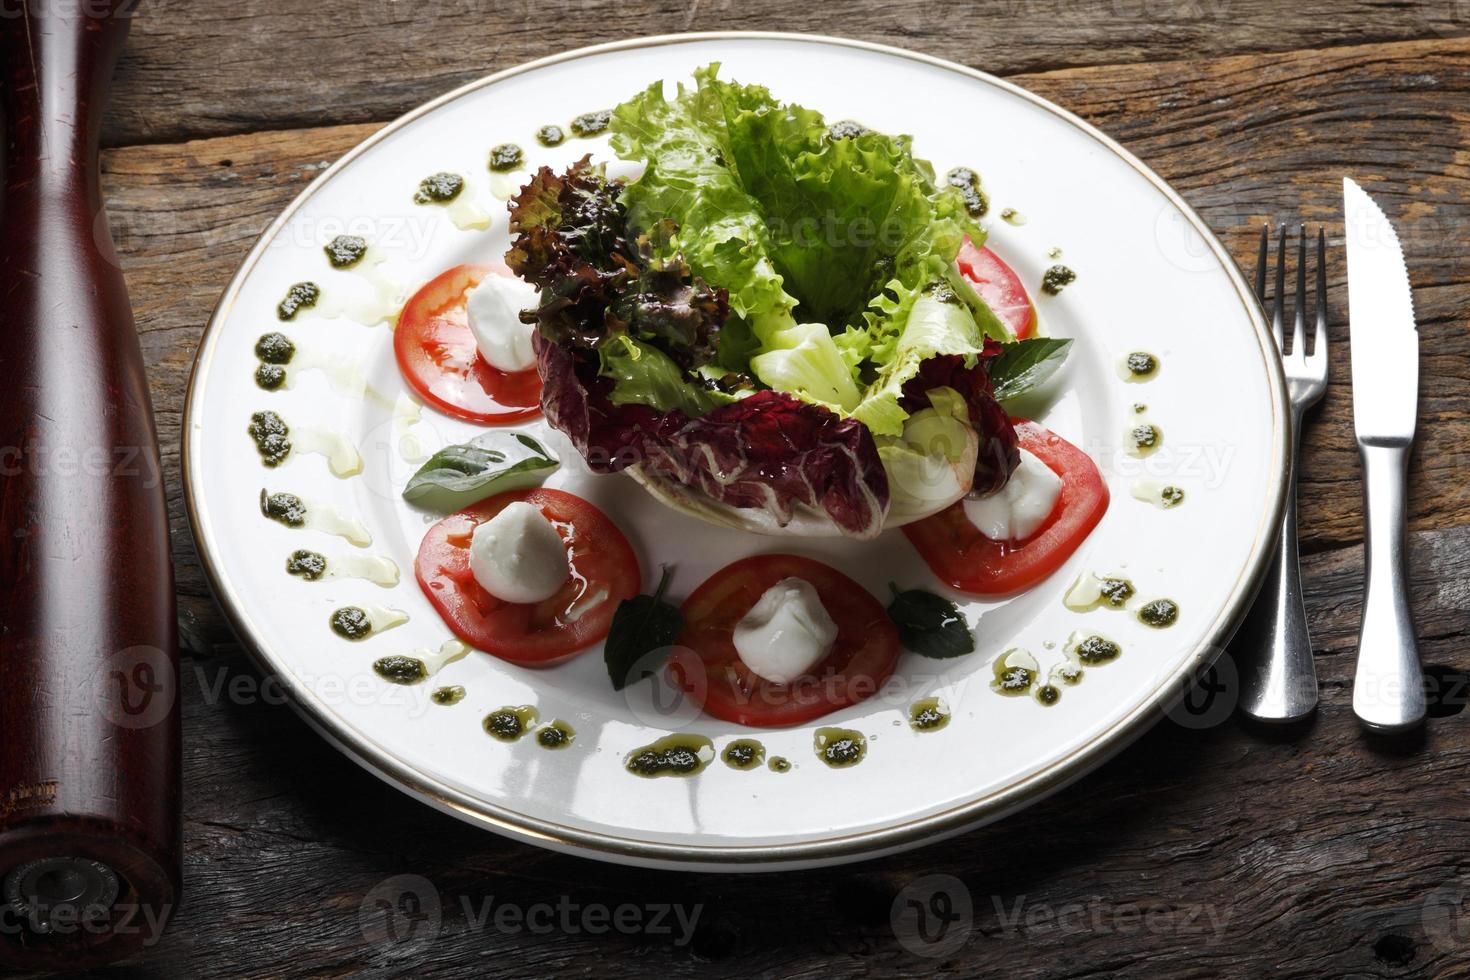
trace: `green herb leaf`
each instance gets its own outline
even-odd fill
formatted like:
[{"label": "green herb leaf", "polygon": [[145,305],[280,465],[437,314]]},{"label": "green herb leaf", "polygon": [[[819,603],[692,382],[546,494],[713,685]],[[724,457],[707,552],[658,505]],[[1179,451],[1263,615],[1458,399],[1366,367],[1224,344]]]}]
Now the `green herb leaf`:
[{"label": "green herb leaf", "polygon": [[1005,344],[1003,351],[990,365],[989,371],[997,400],[1006,401],[1039,387],[1057,371],[1065,361],[1072,341],[1068,339],[1046,338],[1030,338]]},{"label": "green herb leaf", "polygon": [[614,689],[621,690],[628,684],[652,675],[662,664],[662,658],[656,661],[648,655],[674,644],[683,629],[683,618],[679,608],[662,600],[671,575],[670,567],[664,566],[660,583],[653,595],[640,595],[622,601],[613,616],[604,652],[605,663]]},{"label": "green herb leaf", "polygon": [[891,583],[894,598],[887,611],[890,618],[895,624],[904,647],[928,658],[947,659],[971,653],[975,648],[974,638],[966,621],[956,605],[948,599],[921,589],[901,591]]},{"label": "green herb leaf", "polygon": [[480,437],[468,443],[448,446],[433,455],[410,479],[401,496],[411,503],[446,512],[462,508],[497,493],[540,485],[560,465],[535,438],[514,432],[508,440],[502,432]]}]

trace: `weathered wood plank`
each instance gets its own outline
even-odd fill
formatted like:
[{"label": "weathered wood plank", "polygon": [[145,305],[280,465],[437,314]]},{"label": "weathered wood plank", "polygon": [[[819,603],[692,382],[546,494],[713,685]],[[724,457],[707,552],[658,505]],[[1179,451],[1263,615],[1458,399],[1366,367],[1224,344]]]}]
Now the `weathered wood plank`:
[{"label": "weathered wood plank", "polygon": [[170,141],[201,136],[388,119],[461,83],[526,61],[609,39],[609,24],[618,36],[713,30],[777,30],[832,34],[911,47],[1000,74],[1070,66],[1202,57],[1470,33],[1470,15],[1461,4],[1419,0],[1388,4],[1370,0],[1312,0],[1284,5],[1274,0],[1115,0],[1102,4],[1060,0],[993,0],[965,5],[867,0],[837,4],[793,4],[775,0],[553,0],[547,3],[458,0],[429,4],[395,0],[352,0],[331,4],[289,4],[266,0],[246,0],[228,5],[191,3],[186,0],[146,0],[134,8],[135,21],[105,137],[109,145]]},{"label": "weathered wood plank", "polygon": [[[939,976],[1069,977],[1087,975],[1399,976],[1394,957],[1410,956],[1413,975],[1454,974],[1468,950],[1423,923],[1443,885],[1466,884],[1470,871],[1470,806],[1462,776],[1470,762],[1470,712],[1430,722],[1423,743],[1411,749],[1364,740],[1349,706],[1361,552],[1349,547],[1311,557],[1303,569],[1324,687],[1323,708],[1308,730],[1281,736],[1249,730],[1234,718],[1204,729],[1165,721],[1108,767],[1014,819],[914,853],[846,869],[753,877],[634,872],[512,844],[429,810],[347,763],[283,706],[258,700],[259,678],[237,650],[225,645],[186,667],[187,907],[148,967],[156,975],[193,976],[231,965],[261,974],[459,975],[470,961],[487,977],[597,970],[600,976],[867,976],[932,969]],[[1461,639],[1470,629],[1470,528],[1415,534],[1410,547],[1416,606],[1426,624],[1425,659],[1470,668]],[[671,935],[501,931],[476,924],[487,902],[528,905],[701,905],[690,943]],[[973,933],[966,947],[940,961],[927,963],[900,945],[889,926],[890,907],[906,884],[936,872],[960,877],[973,900]],[[379,883],[401,873],[424,876],[441,905],[442,931],[434,942],[364,936],[359,910]]]},{"label": "weathered wood plank", "polygon": [[[1325,221],[1340,244],[1339,181],[1344,161],[1379,161],[1359,171],[1399,223],[1414,275],[1423,351],[1420,440],[1411,470],[1412,526],[1419,529],[1470,522],[1470,405],[1466,399],[1470,359],[1470,267],[1463,256],[1470,187],[1470,40],[1454,40],[1191,62],[1072,70],[1025,77],[1024,83],[1105,126],[1179,187],[1245,264],[1252,263],[1259,222],[1304,216]],[[206,634],[220,629],[189,547],[177,474],[178,426],[189,365],[201,329],[220,290],[256,236],[321,167],[377,128],[371,124],[220,138],[109,151],[103,163],[112,219],[137,310],[170,477],[170,499],[185,611],[202,621]],[[1351,433],[1351,390],[1346,346],[1344,268],[1339,249],[1332,255],[1333,384],[1305,434],[1301,492],[1303,541],[1310,550],[1338,546],[1361,538],[1358,466]],[[1397,169],[1384,165],[1384,147],[1403,146]]]}]

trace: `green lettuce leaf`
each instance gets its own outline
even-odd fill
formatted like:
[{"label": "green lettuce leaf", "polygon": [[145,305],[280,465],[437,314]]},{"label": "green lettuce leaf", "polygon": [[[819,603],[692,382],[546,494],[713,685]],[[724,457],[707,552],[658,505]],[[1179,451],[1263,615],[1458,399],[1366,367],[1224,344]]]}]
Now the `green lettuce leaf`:
[{"label": "green lettuce leaf", "polygon": [[650,344],[632,338],[625,334],[617,334],[608,338],[599,348],[600,374],[614,379],[614,387],[609,399],[613,405],[642,404],[662,412],[679,410],[694,419],[720,406],[735,401],[734,396],[687,379],[681,369],[667,354]]},{"label": "green lettuce leaf", "polygon": [[[657,246],[661,257],[682,256],[695,276],[728,290],[731,318],[720,334],[715,363],[729,371],[750,370],[761,383],[858,418],[879,435],[900,433],[906,413],[898,404],[899,391],[925,357],[943,353],[975,354],[987,334],[1006,337],[1004,329],[954,268],[954,258],[967,235],[979,243],[985,236],[969,217],[958,188],[937,184],[931,165],[912,156],[909,137],[870,132],[834,135],[819,112],[776,101],[765,87],[723,81],[713,64],[695,72],[694,87],[681,86],[671,101],[657,82],[613,111],[612,146],[621,157],[645,162],[645,173],[627,187],[620,199],[634,230],[669,222],[677,229]],[[920,302],[921,295],[946,285],[950,303]]]}]

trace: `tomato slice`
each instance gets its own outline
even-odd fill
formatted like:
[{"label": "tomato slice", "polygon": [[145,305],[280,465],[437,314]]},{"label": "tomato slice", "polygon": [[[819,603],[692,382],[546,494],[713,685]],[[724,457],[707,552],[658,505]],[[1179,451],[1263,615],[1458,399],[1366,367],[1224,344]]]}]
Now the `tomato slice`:
[{"label": "tomato slice", "polygon": [[467,294],[488,275],[512,275],[507,268],[487,265],[459,265],[439,275],[416,292],[405,305],[397,324],[394,340],[395,353],[402,375],[409,386],[431,406],[449,415],[475,422],[498,425],[508,424],[538,415],[541,383],[536,369],[507,373],[491,366],[480,354],[468,321]]},{"label": "tomato slice", "polygon": [[[552,666],[605,638],[619,602],[639,593],[642,578],[637,559],[625,536],[603,512],[582,498],[559,490],[540,488],[501,493],[446,517],[430,527],[419,547],[414,570],[422,589],[451,630],[465,643],[508,661],[527,666]],[[572,574],[562,589],[551,598],[536,604],[508,603],[489,594],[477,582],[470,568],[469,547],[474,529],[517,500],[535,505],[551,521],[567,544]]]},{"label": "tomato slice", "polygon": [[1031,536],[1019,542],[998,542],[983,535],[967,518],[961,501],[926,519],[901,528],[934,574],[953,588],[971,594],[987,596],[1009,594],[1029,588],[1049,576],[1071,556],[1100,521],[1109,504],[1109,490],[1093,460],[1081,450],[1032,421],[1014,420],[1019,446],[1036,456],[1062,479],[1059,495],[1048,520]]},{"label": "tomato slice", "polygon": [[[684,629],[667,665],[673,682],[701,703],[705,712],[721,720],[757,727],[779,727],[801,724],[872,696],[895,670],[900,652],[899,637],[883,606],[862,586],[826,564],[796,555],[770,553],[739,560],[715,573],[689,596],[682,606]],[[813,586],[839,630],[831,652],[807,674],[790,684],[777,684],[755,675],[740,659],[733,643],[733,629],[768,588],[787,577],[803,578]]]},{"label": "tomato slice", "polygon": [[988,247],[976,247],[967,238],[956,259],[960,272],[971,280],[980,296],[995,314],[1011,331],[1018,340],[1031,336],[1037,324],[1035,307],[1016,273]]}]

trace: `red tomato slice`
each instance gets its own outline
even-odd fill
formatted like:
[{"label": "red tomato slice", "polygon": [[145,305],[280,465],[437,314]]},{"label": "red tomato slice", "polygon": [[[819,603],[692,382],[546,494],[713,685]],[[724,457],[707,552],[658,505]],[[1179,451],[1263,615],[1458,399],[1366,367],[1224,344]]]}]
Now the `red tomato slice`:
[{"label": "red tomato slice", "polygon": [[[614,612],[621,601],[639,593],[642,575],[635,555],[625,536],[604,513],[582,498],[562,491],[542,488],[501,493],[446,517],[429,528],[419,548],[414,569],[422,589],[452,631],[467,644],[508,661],[527,666],[551,666],[606,638]],[[525,501],[539,508],[566,541],[572,570],[568,581],[555,596],[536,604],[507,603],[491,595],[477,583],[470,568],[469,549],[474,527],[492,518],[513,501]]]},{"label": "red tomato slice", "polygon": [[1094,462],[1086,453],[1032,421],[1014,420],[1020,447],[1035,455],[1061,478],[1060,494],[1049,518],[1031,537],[1018,542],[998,542],[983,535],[966,517],[962,501],[924,520],[903,526],[903,531],[936,576],[955,589],[975,595],[1004,595],[1027,589],[1049,576],[1073,554],[1101,519],[1109,504],[1109,490]]},{"label": "red tomato slice", "polygon": [[1018,340],[1031,336],[1036,324],[1035,308],[1017,274],[988,247],[976,247],[967,238],[956,259],[960,272],[973,282],[980,296],[995,314],[1011,331]]},{"label": "red tomato slice", "polygon": [[536,369],[507,373],[490,366],[480,354],[469,325],[466,307],[467,295],[487,275],[512,275],[507,268],[487,265],[459,265],[431,280],[409,299],[399,317],[394,338],[395,354],[404,379],[428,404],[451,416],[487,424],[508,424],[538,415],[541,384]]},{"label": "red tomato slice", "polygon": [[[721,569],[694,591],[682,606],[684,630],[668,664],[674,683],[696,698],[703,697],[703,711],[722,720],[758,727],[779,727],[801,724],[872,696],[895,670],[900,652],[899,637],[883,606],[862,586],[826,564],[796,555],[772,554],[745,558]],[[734,628],[768,588],[786,577],[802,578],[813,586],[839,630],[832,651],[811,672],[789,685],[770,682],[751,672],[740,659],[732,641]]]}]

